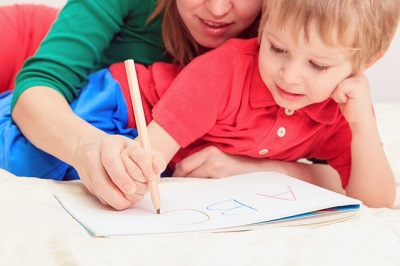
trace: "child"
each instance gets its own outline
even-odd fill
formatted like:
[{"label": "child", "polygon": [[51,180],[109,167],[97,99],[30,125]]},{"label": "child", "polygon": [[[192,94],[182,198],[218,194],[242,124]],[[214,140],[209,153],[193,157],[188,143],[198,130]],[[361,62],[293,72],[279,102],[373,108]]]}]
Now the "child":
[{"label": "child", "polygon": [[[372,207],[392,207],[396,191],[394,177],[384,153],[374,117],[367,79],[363,72],[380,58],[387,49],[397,27],[400,14],[400,2],[391,0],[362,0],[358,1],[338,0],[266,0],[259,35],[259,46],[256,40],[242,41],[234,40],[196,60],[181,72],[165,93],[165,84],[157,85],[161,78],[153,65],[153,78],[156,82],[155,88],[142,86],[144,97],[148,99],[157,92],[161,97],[152,110],[153,119],[148,127],[153,149],[160,152],[166,161],[178,162],[183,157],[206,146],[213,144],[228,153],[290,161],[314,157],[327,160],[340,174],[342,185],[348,196],[362,200],[365,205]],[[144,173],[151,171],[143,159],[137,160],[139,152],[137,148],[125,150],[126,156],[137,163]]]},{"label": "child", "polygon": [[[163,63],[156,63],[148,68],[141,65],[136,65],[147,121],[153,119],[148,126],[152,147],[157,153],[146,154],[138,145],[127,147],[122,153],[125,167],[138,182],[142,183],[158,174],[167,160],[172,168],[183,158],[210,145],[216,146],[227,153],[259,158],[266,158],[288,161],[314,157],[327,160],[339,173],[347,195],[362,200],[365,205],[372,207],[392,207],[395,194],[395,186],[393,174],[384,154],[374,118],[367,80],[363,72],[365,68],[373,64],[387,49],[394,34],[399,18],[400,2],[391,0],[362,0],[358,1],[334,0],[319,1],[307,0],[266,0],[258,39],[244,40],[233,40],[195,60],[179,73],[180,67]],[[119,132],[126,121],[129,127],[135,127],[131,108],[124,66],[120,63],[92,75],[89,83],[73,106],[76,112],[86,116],[87,121],[97,121],[106,132]],[[104,109],[112,110],[115,123],[107,126],[102,116]],[[138,202],[145,192],[143,188],[135,194]],[[100,107],[99,102],[112,105],[106,108]],[[121,87],[122,95],[114,87]],[[112,99],[108,93],[115,91]]]}]

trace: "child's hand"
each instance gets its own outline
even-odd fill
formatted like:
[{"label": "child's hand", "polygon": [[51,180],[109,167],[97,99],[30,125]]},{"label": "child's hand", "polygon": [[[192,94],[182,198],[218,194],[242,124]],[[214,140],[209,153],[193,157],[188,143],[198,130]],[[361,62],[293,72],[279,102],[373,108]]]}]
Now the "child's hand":
[{"label": "child's hand", "polygon": [[124,195],[134,204],[142,200],[145,194],[148,190],[148,181],[154,181],[159,182],[161,173],[166,169],[166,163],[161,153],[154,151],[149,152],[139,146],[130,145],[121,152],[121,158],[125,168],[127,172],[135,183],[136,189],[135,193],[130,195]]},{"label": "child's hand", "polygon": [[175,166],[175,170],[172,176],[177,177],[186,177],[209,178],[223,178],[225,177],[243,173],[247,171],[251,171],[248,161],[256,160],[254,165],[258,167],[259,159],[254,159],[244,156],[227,154],[219,149],[218,147],[210,146],[188,156]]},{"label": "child's hand", "polygon": [[346,119],[350,125],[364,121],[372,121],[373,117],[372,101],[370,95],[369,83],[367,78],[365,74],[359,73],[344,80],[339,84],[332,94],[332,98],[339,104],[342,112]]}]

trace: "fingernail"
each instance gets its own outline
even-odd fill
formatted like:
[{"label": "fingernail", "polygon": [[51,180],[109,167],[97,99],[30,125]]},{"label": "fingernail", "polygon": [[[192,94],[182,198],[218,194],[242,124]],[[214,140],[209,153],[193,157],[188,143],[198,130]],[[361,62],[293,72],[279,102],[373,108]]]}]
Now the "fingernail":
[{"label": "fingernail", "polygon": [[134,186],[130,184],[126,184],[124,187],[125,194],[129,195],[133,195],[135,194],[135,190]]}]

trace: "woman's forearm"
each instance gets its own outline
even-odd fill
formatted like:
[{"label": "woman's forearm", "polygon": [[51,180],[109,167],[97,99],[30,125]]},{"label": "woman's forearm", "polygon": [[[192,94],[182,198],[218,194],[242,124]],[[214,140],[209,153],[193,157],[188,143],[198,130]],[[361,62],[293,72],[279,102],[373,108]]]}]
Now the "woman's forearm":
[{"label": "woman's forearm", "polygon": [[20,97],[15,106],[12,113],[12,117],[26,138],[33,144],[40,149],[52,155],[69,164],[73,164],[75,158],[80,145],[84,145],[85,141],[89,141],[91,137],[94,137],[104,133],[86,122],[73,113],[68,103],[63,96],[53,89],[45,87],[33,87],[24,92]]}]

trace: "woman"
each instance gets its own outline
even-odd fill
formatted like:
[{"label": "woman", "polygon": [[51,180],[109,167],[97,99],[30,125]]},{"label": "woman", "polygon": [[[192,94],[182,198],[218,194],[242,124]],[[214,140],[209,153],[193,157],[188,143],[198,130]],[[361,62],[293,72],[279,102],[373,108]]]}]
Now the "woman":
[{"label": "woman", "polygon": [[[22,132],[35,146],[72,166],[78,173],[85,186],[104,203],[118,209],[123,209],[135,203],[147,190],[147,184],[141,180],[134,180],[135,173],[128,172],[120,155],[121,151],[128,146],[138,145],[130,139],[122,136],[107,134],[80,118],[72,112],[69,103],[79,94],[79,89],[86,83],[88,75],[94,71],[115,62],[131,58],[140,63],[147,64],[157,61],[172,61],[183,66],[195,57],[220,45],[230,38],[239,37],[253,37],[257,35],[258,20],[262,4],[261,0],[246,1],[238,0],[160,0],[157,5],[154,0],[131,0],[87,1],[71,0],[63,8],[49,33],[34,56],[28,60],[17,78],[12,105],[12,117]],[[211,176],[208,161],[221,162],[215,158],[225,158],[227,162],[238,161],[254,170],[256,166],[264,170],[276,162],[270,161],[255,164],[247,158],[228,156],[215,149],[211,148],[182,162],[174,174],[179,175]],[[290,164],[290,166],[278,164],[293,173],[305,170],[303,165]],[[218,175],[225,176],[240,171],[239,167],[229,172],[224,170]],[[158,173],[164,169],[165,165],[158,165]],[[209,156],[209,149],[215,155]]]}]

